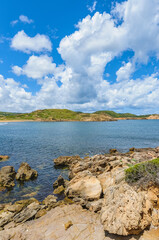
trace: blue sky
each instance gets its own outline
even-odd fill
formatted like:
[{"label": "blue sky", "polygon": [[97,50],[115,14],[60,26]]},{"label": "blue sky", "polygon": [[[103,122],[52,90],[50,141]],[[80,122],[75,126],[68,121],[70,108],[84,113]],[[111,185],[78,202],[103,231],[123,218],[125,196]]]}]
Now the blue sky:
[{"label": "blue sky", "polygon": [[122,1],[100,0],[95,1],[89,0],[54,0],[36,1],[2,0],[0,10],[0,111],[27,112],[38,109],[51,108],[67,108],[73,110],[88,112],[92,112],[98,110],[113,110],[119,112],[129,112],[138,114],[155,113],[159,113],[159,78],[158,74],[159,42],[159,2],[156,0],[132,0]]}]

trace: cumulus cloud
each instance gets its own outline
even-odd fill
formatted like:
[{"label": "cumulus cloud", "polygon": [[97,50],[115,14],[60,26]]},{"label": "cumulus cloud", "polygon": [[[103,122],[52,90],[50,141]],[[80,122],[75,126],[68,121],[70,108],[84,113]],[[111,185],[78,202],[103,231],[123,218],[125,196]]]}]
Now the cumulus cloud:
[{"label": "cumulus cloud", "polygon": [[116,72],[117,78],[116,80],[117,82],[125,80],[129,80],[132,73],[133,73],[134,69],[134,65],[130,62],[126,63],[124,63],[124,66],[123,66]]},{"label": "cumulus cloud", "polygon": [[19,76],[21,75],[25,75],[30,78],[37,79],[43,78],[45,76],[49,74],[53,74],[55,72],[56,68],[56,64],[51,61],[53,61],[52,57],[48,57],[47,55],[35,56],[34,55],[30,57],[27,62],[22,68],[18,66],[13,66],[12,69],[15,74]]},{"label": "cumulus cloud", "polygon": [[10,78],[5,79],[1,74],[0,77],[0,102],[4,104],[1,104],[1,110],[4,111],[15,111],[20,112],[25,111],[25,109],[31,110],[34,107],[32,103],[33,103],[32,94],[28,92],[26,92],[22,86],[17,82],[14,79]]},{"label": "cumulus cloud", "polygon": [[[119,3],[115,6],[110,14],[104,12],[103,14],[96,12],[93,17],[88,16],[78,23],[76,31],[70,35],[63,38],[60,43],[58,51],[63,61],[63,65],[58,66],[54,63],[52,58],[46,55],[32,56],[28,59],[27,63],[22,66],[14,66],[13,71],[18,75],[25,75],[30,78],[37,79],[39,84],[41,84],[41,88],[32,99],[31,104],[36,108],[50,108],[61,107],[79,110],[79,109],[89,111],[99,109],[123,109],[125,108],[158,109],[159,105],[159,78],[157,73],[149,76],[141,76],[137,79],[133,79],[133,74],[136,70],[136,64],[146,64],[151,56],[159,57],[159,4],[158,0],[128,0],[122,3]],[[116,81],[110,83],[103,75],[107,70],[107,65],[115,58],[122,55],[126,50],[130,50],[134,53],[132,58],[122,63],[116,73]],[[33,38],[28,37],[22,30],[13,39],[17,36],[24,36],[24,40],[18,48],[12,46],[13,48],[27,52],[35,51],[39,52],[44,49],[44,45],[32,44],[29,42],[35,41],[36,36],[45,36],[43,35],[37,35]],[[61,81],[61,87],[56,83]],[[51,51],[51,47],[45,50]]]},{"label": "cumulus cloud", "polygon": [[35,52],[52,51],[52,46],[51,42],[47,36],[46,35],[42,35],[38,34],[34,37],[30,37],[22,30],[23,31],[19,31],[12,39],[11,44],[11,48],[27,53]]}]

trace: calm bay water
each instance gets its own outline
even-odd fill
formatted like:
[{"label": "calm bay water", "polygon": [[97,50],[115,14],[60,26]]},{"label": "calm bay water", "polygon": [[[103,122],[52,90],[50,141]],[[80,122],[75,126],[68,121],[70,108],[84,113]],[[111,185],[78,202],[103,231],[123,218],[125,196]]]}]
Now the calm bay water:
[{"label": "calm bay water", "polygon": [[8,165],[14,166],[15,170],[18,170],[20,163],[25,161],[29,163],[31,167],[37,170],[39,174],[38,178],[33,181],[25,182],[23,186],[17,183],[13,190],[9,192],[5,191],[0,193],[0,203],[22,199],[24,195],[33,192],[37,192],[36,198],[39,200],[43,200],[47,195],[52,193],[53,189],[52,185],[60,173],[65,177],[67,176],[67,170],[54,169],[53,159],[62,155],[80,155],[82,158],[86,154],[92,155],[102,153],[107,153],[110,148],[116,148],[122,152],[126,152],[131,147],[141,148],[148,147],[154,147],[159,146],[159,120],[131,120],[127,121],[122,120],[115,122],[34,122],[12,123],[4,124],[6,123],[0,123],[0,155],[8,155],[11,157],[8,161],[0,163],[0,167]]}]

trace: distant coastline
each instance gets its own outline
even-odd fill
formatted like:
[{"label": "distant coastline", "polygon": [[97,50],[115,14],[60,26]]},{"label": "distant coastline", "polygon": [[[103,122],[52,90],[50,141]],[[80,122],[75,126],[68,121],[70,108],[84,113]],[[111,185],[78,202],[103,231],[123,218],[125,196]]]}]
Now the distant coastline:
[{"label": "distant coastline", "polygon": [[30,113],[18,113],[4,112],[0,112],[0,122],[52,122],[103,122],[108,121],[129,120],[139,120],[148,119],[146,120],[153,119],[159,119],[159,114],[143,115],[137,115],[129,113],[117,113],[113,111],[98,111],[93,113],[89,113],[77,112],[66,109],[45,109],[43,110],[37,110]]}]

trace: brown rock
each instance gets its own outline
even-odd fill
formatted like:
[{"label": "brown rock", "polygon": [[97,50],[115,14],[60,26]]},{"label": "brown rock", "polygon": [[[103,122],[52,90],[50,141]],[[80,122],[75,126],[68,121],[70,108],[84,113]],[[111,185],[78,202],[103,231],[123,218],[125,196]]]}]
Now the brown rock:
[{"label": "brown rock", "polygon": [[129,149],[130,152],[134,152],[135,150],[135,148],[133,147]]},{"label": "brown rock", "polygon": [[110,154],[113,154],[118,152],[117,149],[111,149],[109,150]]},{"label": "brown rock", "polygon": [[120,185],[111,186],[106,189],[104,199],[103,206],[101,212],[101,220],[105,230],[109,232],[114,234],[123,235],[138,234],[145,229],[150,226],[151,222],[151,218],[152,204],[148,204],[146,209],[146,192],[142,191],[137,192],[133,188],[126,184],[118,184]]},{"label": "brown rock", "polygon": [[46,209],[40,209],[35,216],[35,219],[37,219],[43,216],[47,213]]},{"label": "brown rock", "polygon": [[44,204],[48,211],[49,210],[52,208],[56,207],[57,205],[57,197],[56,197],[53,195],[48,195],[42,202],[43,206]]},{"label": "brown rock", "polygon": [[[78,205],[64,205],[66,206],[57,207],[51,210],[45,215],[36,220],[27,222],[22,225],[20,225],[15,228],[8,229],[0,232],[0,239],[5,240],[11,239],[14,240],[36,240],[34,239],[41,240],[60,240],[58,239],[65,240],[75,240],[73,239],[80,240],[107,240],[104,233],[103,228],[100,222],[99,215],[90,212],[86,210],[82,209],[82,207]],[[72,221],[73,225],[65,230],[65,225],[68,221]]]},{"label": "brown rock", "polygon": [[100,197],[102,193],[102,188],[100,182],[96,177],[91,175],[90,172],[86,171],[79,173],[69,182],[68,187],[66,191],[66,193],[68,196],[69,197],[80,197],[87,200],[98,200]]},{"label": "brown rock", "polygon": [[53,183],[53,187],[56,188],[60,186],[66,187],[65,186],[65,182],[64,178],[60,175],[57,180]]},{"label": "brown rock", "polygon": [[60,186],[59,187],[55,189],[53,193],[56,194],[62,194],[64,191],[65,189],[62,185]]},{"label": "brown rock", "polygon": [[159,238],[159,228],[155,229],[152,229],[148,231],[145,231],[140,239],[141,240],[158,240]]},{"label": "brown rock", "polygon": [[0,161],[5,161],[9,159],[9,156],[5,155],[0,155]]},{"label": "brown rock", "polygon": [[0,183],[1,187],[7,188],[11,188],[15,186],[14,180],[16,172],[15,174],[15,172],[14,168],[11,166],[4,166],[6,167],[2,167],[0,171]]},{"label": "brown rock", "polygon": [[20,168],[19,168],[17,173],[16,175],[16,179],[20,181],[26,181],[32,179],[37,178],[38,174],[36,170],[31,169],[31,168],[28,163],[24,162],[22,164],[21,162]]},{"label": "brown rock", "polygon": [[40,207],[39,203],[34,202],[32,203],[25,208],[19,213],[14,216],[13,221],[16,223],[20,223],[25,222],[34,217],[40,208]]},{"label": "brown rock", "polygon": [[72,221],[67,221],[69,222],[65,223],[65,230],[66,230],[72,226],[73,225]]},{"label": "brown rock", "polygon": [[78,156],[61,156],[55,159],[54,158],[54,162],[55,166],[67,166],[73,163],[73,162],[80,161],[81,160],[80,156],[76,155]]}]

